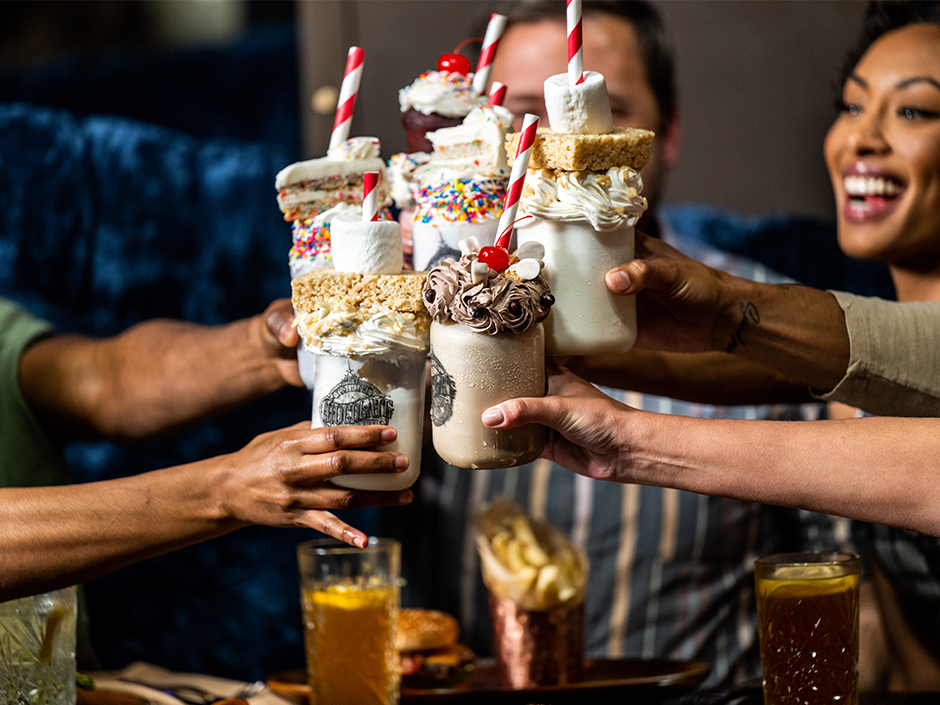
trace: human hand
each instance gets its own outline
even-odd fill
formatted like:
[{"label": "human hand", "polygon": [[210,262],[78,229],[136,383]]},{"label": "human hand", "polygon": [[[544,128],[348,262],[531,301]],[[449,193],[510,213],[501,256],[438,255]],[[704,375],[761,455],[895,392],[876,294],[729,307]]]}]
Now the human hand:
[{"label": "human hand", "polygon": [[607,287],[614,293],[622,295],[637,294],[637,346],[675,352],[699,352],[723,349],[733,318],[733,290],[743,281],[699,263],[659,240],[636,232],[637,259],[610,270],[606,276]]},{"label": "human hand", "polygon": [[286,383],[298,387],[304,386],[300,376],[296,350],[301,338],[296,329],[292,326],[294,314],[290,299],[285,298],[277,300],[270,304],[262,315],[261,338],[263,348],[267,357],[273,361],[278,372]]},{"label": "human hand", "polygon": [[288,428],[260,435],[238,452],[211,460],[218,464],[221,476],[219,502],[228,517],[243,524],[260,524],[278,527],[308,527],[358,547],[366,546],[367,535],[342,521],[325,509],[345,509],[375,506],[394,506],[409,503],[413,496],[412,490],[390,491],[368,491],[343,488],[332,484],[329,480],[340,475],[401,472],[408,468],[408,458],[399,453],[371,449],[394,441],[397,436],[396,430],[382,426],[343,426],[311,429],[307,421]]},{"label": "human hand", "polygon": [[562,367],[550,365],[548,369],[548,395],[541,398],[520,398],[509,400],[484,411],[482,421],[485,426],[496,429],[510,429],[530,423],[542,424],[552,430],[542,456],[578,473],[597,479],[619,480],[620,458],[624,447],[622,438],[623,420],[622,414],[634,410],[606,396],[593,386]]}]

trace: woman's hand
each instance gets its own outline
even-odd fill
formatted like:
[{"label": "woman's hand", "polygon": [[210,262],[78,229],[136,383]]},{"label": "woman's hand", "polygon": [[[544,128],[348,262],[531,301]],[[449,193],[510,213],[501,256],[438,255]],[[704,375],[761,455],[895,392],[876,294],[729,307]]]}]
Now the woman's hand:
[{"label": "woman's hand", "polygon": [[218,464],[221,476],[220,503],[227,517],[244,524],[261,524],[279,527],[309,527],[350,544],[361,547],[366,545],[367,537],[326,510],[408,504],[413,496],[411,490],[391,491],[369,491],[344,488],[332,484],[330,480],[341,475],[402,472],[409,466],[407,457],[399,453],[372,449],[393,442],[397,436],[396,430],[382,426],[345,426],[311,429],[308,421],[288,428],[260,435],[238,452],[205,462]]},{"label": "woman's hand", "polygon": [[598,479],[625,481],[619,476],[622,456],[625,446],[623,413],[635,412],[631,408],[610,398],[563,367],[550,367],[548,371],[548,395],[541,398],[520,398],[507,401],[486,410],[481,417],[485,426],[496,429],[508,429],[531,423],[547,426],[552,431],[542,456],[582,475]]}]

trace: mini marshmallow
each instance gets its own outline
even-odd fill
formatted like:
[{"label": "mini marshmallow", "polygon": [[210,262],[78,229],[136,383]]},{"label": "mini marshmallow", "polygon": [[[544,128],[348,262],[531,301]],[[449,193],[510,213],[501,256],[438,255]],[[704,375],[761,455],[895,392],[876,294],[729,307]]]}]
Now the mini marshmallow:
[{"label": "mini marshmallow", "polygon": [[521,244],[514,253],[520,260],[528,258],[539,260],[545,260],[545,247],[541,242],[534,240],[530,240]]},{"label": "mini marshmallow", "polygon": [[557,132],[584,134],[608,134],[614,130],[608,92],[603,74],[591,71],[584,71],[584,82],[578,85],[569,85],[567,73],[554,75],[544,81],[544,98],[551,129]]},{"label": "mini marshmallow", "polygon": [[458,246],[462,254],[465,255],[474,252],[478,252],[480,249],[479,241],[476,237],[472,235],[459,241]]},{"label": "mini marshmallow", "polygon": [[401,274],[403,266],[403,255],[400,225],[394,221],[364,221],[351,215],[340,215],[331,220],[331,251],[334,268],[338,271],[366,274]]},{"label": "mini marshmallow", "polygon": [[508,268],[523,281],[535,279],[541,273],[541,265],[538,260],[530,258],[525,258]]},{"label": "mini marshmallow", "polygon": [[489,279],[490,267],[485,263],[476,261],[471,264],[471,280],[473,285],[477,285],[481,282],[485,284]]}]

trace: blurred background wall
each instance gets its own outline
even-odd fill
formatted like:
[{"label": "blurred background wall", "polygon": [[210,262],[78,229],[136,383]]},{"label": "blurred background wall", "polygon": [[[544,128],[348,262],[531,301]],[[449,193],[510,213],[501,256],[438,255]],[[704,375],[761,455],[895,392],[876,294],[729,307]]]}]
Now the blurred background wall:
[{"label": "blurred background wall", "polygon": [[[749,213],[782,210],[832,218],[833,206],[821,156],[822,138],[834,115],[834,77],[858,29],[865,5],[861,0],[652,0],[662,13],[676,45],[684,140],[679,164],[667,186],[666,201],[711,203]],[[379,136],[386,156],[404,149],[404,135],[398,123],[397,91],[423,71],[434,68],[439,54],[452,50],[497,3],[481,0],[176,0],[45,1],[17,0],[0,3],[0,57],[7,66],[29,66],[62,50],[89,53],[119,46],[163,48],[188,44],[218,45],[236,40],[240,33],[263,22],[296,22],[301,58],[298,109],[302,114],[304,156],[323,155],[328,140],[336,91],[341,81],[346,49],[354,43],[366,48],[366,65],[352,133]],[[272,75],[285,67],[271,66]]]},{"label": "blurred background wall", "polygon": [[[782,210],[832,218],[834,211],[821,153],[822,138],[834,115],[834,81],[844,55],[859,28],[866,3],[844,0],[766,0],[745,3],[738,0],[654,0],[675,41],[684,136],[680,162],[667,186],[666,201],[711,203],[748,213]],[[487,16],[494,3],[474,1],[378,0],[309,0],[300,4],[299,15],[303,38],[302,95],[309,97],[325,86],[338,86],[342,76],[345,47],[358,42],[368,52],[353,133],[379,136],[387,155],[404,149],[404,136],[396,119],[397,91],[424,70],[434,69],[438,54],[449,51],[470,35],[477,18]],[[327,113],[318,116],[308,101],[303,107],[308,153],[322,154],[328,141],[332,115]]]}]

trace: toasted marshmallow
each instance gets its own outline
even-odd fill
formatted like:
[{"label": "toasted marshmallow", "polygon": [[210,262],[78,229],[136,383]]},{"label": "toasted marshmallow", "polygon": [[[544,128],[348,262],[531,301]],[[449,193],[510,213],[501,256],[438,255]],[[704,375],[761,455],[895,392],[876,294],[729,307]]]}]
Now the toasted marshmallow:
[{"label": "toasted marshmallow", "polygon": [[544,81],[544,98],[551,129],[557,132],[584,134],[608,134],[614,129],[608,92],[603,74],[591,71],[584,71],[584,82],[578,85],[569,85],[567,73],[554,75]]},{"label": "toasted marshmallow", "polygon": [[394,221],[363,221],[348,214],[335,217],[331,224],[331,251],[334,267],[338,271],[362,274],[398,274],[402,272],[403,255],[400,225]]}]

